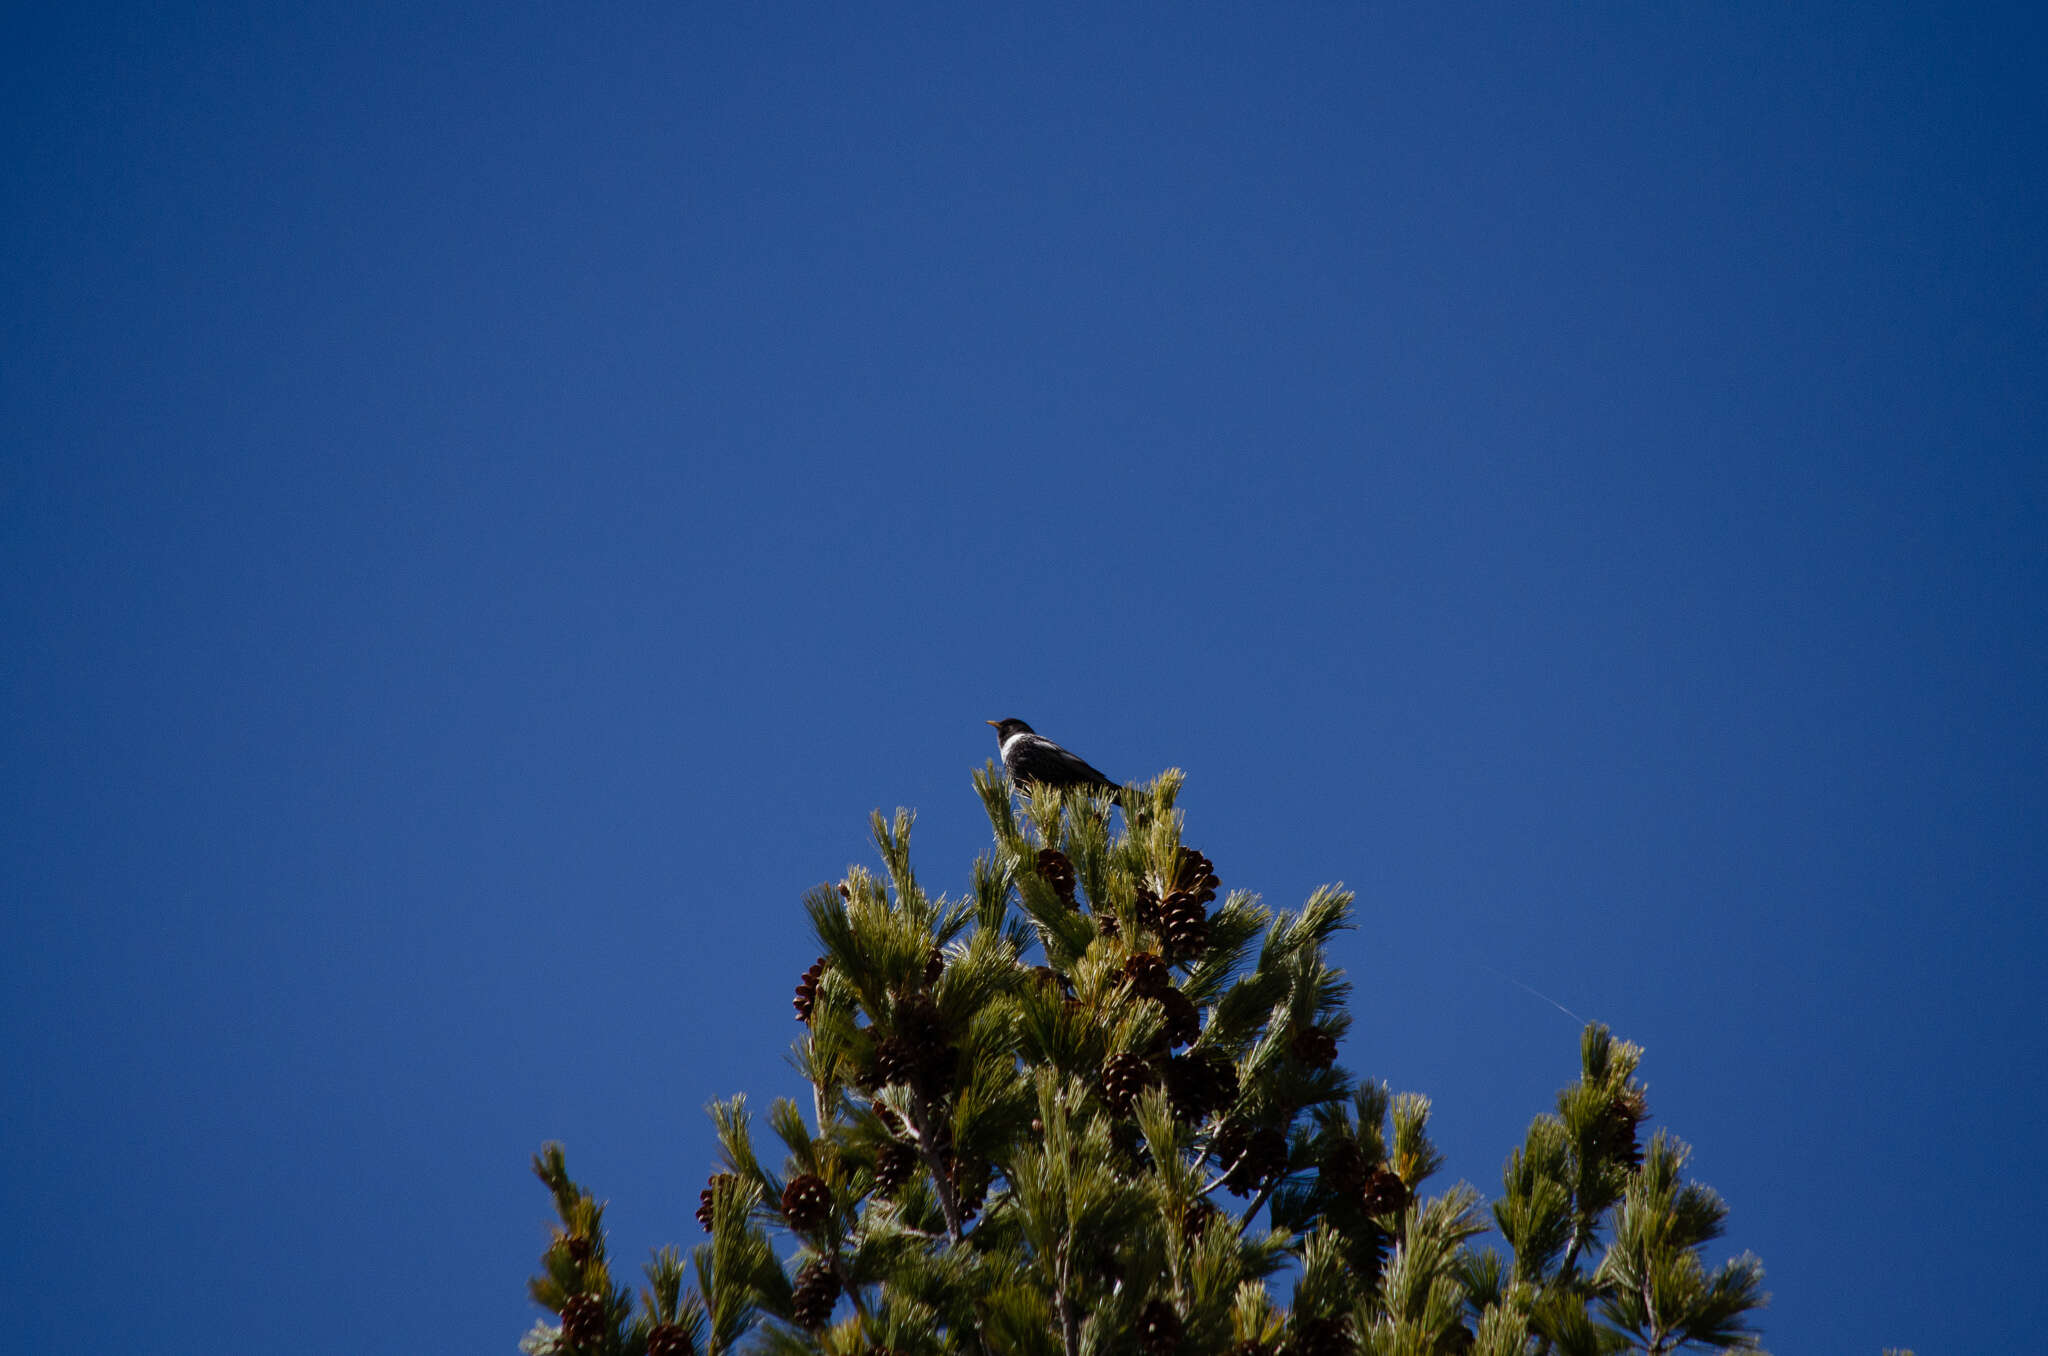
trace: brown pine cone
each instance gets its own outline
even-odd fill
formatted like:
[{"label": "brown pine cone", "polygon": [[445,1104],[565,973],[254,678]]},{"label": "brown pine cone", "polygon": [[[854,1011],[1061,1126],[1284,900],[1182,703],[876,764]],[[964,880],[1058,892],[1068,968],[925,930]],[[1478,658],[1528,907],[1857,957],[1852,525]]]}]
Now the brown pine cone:
[{"label": "brown pine cone", "polygon": [[884,1194],[891,1194],[909,1180],[917,1165],[917,1156],[913,1147],[892,1140],[878,1149],[874,1171],[875,1189]]},{"label": "brown pine cone", "polygon": [[1165,1021],[1162,1028],[1164,1037],[1170,1048],[1190,1044],[1200,1036],[1200,1015],[1193,1002],[1179,989],[1170,986],[1153,997],[1165,1011]]},{"label": "brown pine cone", "polygon": [[802,976],[795,990],[794,1006],[798,1020],[806,1023],[810,1021],[820,981],[826,965],[825,958],[820,957]]},{"label": "brown pine cone", "polygon": [[1038,851],[1035,866],[1037,874],[1049,884],[1064,903],[1070,908],[1076,908],[1076,874],[1070,859],[1056,849],[1048,847]]},{"label": "brown pine cone", "polygon": [[953,1189],[956,1203],[963,1223],[972,1220],[979,1212],[985,1202],[990,1183],[990,1172],[987,1164],[954,1156],[948,1162],[948,1179]]},{"label": "brown pine cone", "polygon": [[807,1232],[822,1224],[828,1217],[833,1203],[831,1190],[822,1179],[812,1174],[802,1174],[790,1180],[781,1196],[781,1211],[790,1228],[800,1232]]},{"label": "brown pine cone", "polygon": [[1158,955],[1140,951],[1128,958],[1122,969],[1123,978],[1134,994],[1143,997],[1158,998],[1171,988],[1171,975],[1166,964]]},{"label": "brown pine cone", "polygon": [[567,1297],[560,1311],[564,1339],[573,1348],[593,1347],[602,1341],[610,1325],[604,1303],[599,1296],[588,1294],[577,1294]]},{"label": "brown pine cone", "polygon": [[594,1243],[589,1237],[578,1234],[558,1235],[552,1247],[560,1251],[572,1262],[578,1265],[588,1261],[594,1250]]},{"label": "brown pine cone", "polygon": [[1216,1218],[1221,1212],[1205,1197],[1197,1196],[1180,1213],[1180,1222],[1183,1234],[1190,1239],[1197,1237],[1212,1219]]},{"label": "brown pine cone", "polygon": [[696,1212],[696,1217],[705,1232],[710,1233],[713,1227],[716,1194],[737,1181],[733,1175],[719,1172],[711,1177],[706,1188],[700,1192],[700,1204]]},{"label": "brown pine cone", "polygon": [[1319,1168],[1320,1183],[1325,1190],[1339,1197],[1355,1196],[1362,1191],[1371,1169],[1358,1145],[1351,1140],[1341,1140],[1332,1145],[1325,1153]]},{"label": "brown pine cone", "polygon": [[1119,1116],[1128,1115],[1137,1097],[1156,1081],[1156,1072],[1148,1061],[1136,1053],[1125,1052],[1114,1056],[1105,1064],[1100,1083],[1100,1094],[1113,1113]]},{"label": "brown pine cone", "polygon": [[1213,1114],[1228,1110],[1235,1101],[1240,1087],[1235,1066],[1217,1052],[1205,1051],[1182,1057],[1173,1057],[1166,1060],[1164,1076],[1170,1104],[1176,1117],[1189,1124],[1199,1124]]},{"label": "brown pine cone", "polygon": [[1207,948],[1209,931],[1206,909],[1198,897],[1187,892],[1175,892],[1162,903],[1157,927],[1167,956],[1176,961],[1197,958]]},{"label": "brown pine cone", "polygon": [[1150,1301],[1140,1313],[1135,1332],[1140,1349],[1147,1356],[1175,1356],[1185,1336],[1185,1331],[1181,1319],[1171,1304],[1163,1299]]},{"label": "brown pine cone", "polygon": [[1210,1142],[1209,1153],[1220,1166],[1227,1169],[1242,1155],[1249,1140],[1249,1128],[1244,1122],[1234,1119],[1226,1119],[1217,1129]]},{"label": "brown pine cone", "polygon": [[1647,1114],[1647,1102],[1640,1090],[1625,1088],[1613,1097],[1601,1118],[1597,1133],[1597,1145],[1608,1156],[1628,1165],[1632,1169],[1641,1167],[1643,1155],[1638,1136],[1638,1127]]},{"label": "brown pine cone", "polygon": [[1163,1062],[1162,1074],[1170,1109],[1176,1118],[1185,1122],[1196,1124],[1205,1119],[1206,1093],[1204,1069],[1191,1057],[1168,1056]]},{"label": "brown pine cone", "polygon": [[657,1324],[647,1335],[646,1356],[693,1356],[694,1350],[690,1340],[688,1330],[680,1324]]},{"label": "brown pine cone", "polygon": [[1226,1162],[1225,1187],[1235,1195],[1249,1197],[1283,1174],[1287,1167],[1288,1148],[1285,1134],[1272,1127],[1260,1127],[1250,1131],[1245,1140],[1242,1150],[1233,1162]]},{"label": "brown pine cone", "polygon": [[930,988],[936,984],[944,971],[945,963],[943,952],[935,946],[930,951],[923,974],[924,987]]},{"label": "brown pine cone", "polygon": [[1340,1318],[1302,1318],[1297,1315],[1294,1322],[1294,1335],[1284,1348],[1285,1356],[1351,1356],[1354,1346],[1347,1321]]},{"label": "brown pine cone", "polygon": [[1170,891],[1187,891],[1204,904],[1214,899],[1220,882],[1213,873],[1213,863],[1202,853],[1184,845],[1178,849]]},{"label": "brown pine cone", "polygon": [[840,1278],[830,1265],[822,1261],[813,1261],[802,1268],[795,1279],[792,1298],[793,1317],[800,1326],[816,1331],[827,1326],[842,1289]]},{"label": "brown pine cone", "polygon": [[936,1005],[926,996],[916,995],[897,1004],[894,1019],[900,1064],[898,1077],[885,1081],[907,1081],[927,1097],[942,1096],[951,1086],[956,1054],[948,1042],[945,1024]]},{"label": "brown pine cone", "polygon": [[1366,1215],[1376,1216],[1405,1211],[1409,1198],[1409,1191],[1400,1176],[1382,1164],[1367,1177],[1361,1189],[1360,1205]]},{"label": "brown pine cone", "polygon": [[1160,901],[1158,895],[1147,886],[1141,885],[1136,888],[1135,917],[1141,927],[1157,928],[1160,916]]},{"label": "brown pine cone", "polygon": [[1290,1042],[1290,1050],[1296,1059],[1313,1069],[1327,1069],[1334,1063],[1338,1052],[1338,1041],[1321,1027],[1305,1026],[1295,1033]]}]

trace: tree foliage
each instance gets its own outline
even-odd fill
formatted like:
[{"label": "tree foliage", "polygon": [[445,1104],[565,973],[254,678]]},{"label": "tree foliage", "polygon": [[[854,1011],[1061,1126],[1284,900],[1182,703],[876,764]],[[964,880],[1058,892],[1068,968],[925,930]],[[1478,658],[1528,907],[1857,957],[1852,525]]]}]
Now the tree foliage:
[{"label": "tree foliage", "polygon": [[529,1293],[547,1311],[521,1345],[536,1356],[670,1356],[726,1352],[1014,1356],[1525,1356],[1754,1350],[1762,1267],[1746,1254],[1710,1270],[1704,1248],[1720,1236],[1727,1211],[1713,1191],[1682,1176],[1687,1149],[1661,1131],[1645,1145],[1641,1050],[1593,1024],[1582,1033],[1579,1076],[1509,1155],[1489,1222],[1507,1251],[1481,1245],[1490,1210],[1467,1184],[1426,1194],[1443,1161],[1429,1139],[1429,1099],[1355,1078],[1337,1063],[1349,984],[1328,959],[1330,938],[1352,920],[1352,895],[1326,887],[1293,912],[1271,912],[1250,892],[1221,890],[1210,859],[1183,842],[1176,771],[1116,798],[1012,787],[991,764],[975,777],[995,838],[959,898],[928,894],[911,867],[909,813],[873,819],[882,871],[856,868],[803,900],[822,955],[798,985],[796,1063],[810,1087],[810,1107],[778,1099],[765,1118],[780,1151],[764,1157],[743,1096],[712,1106],[722,1158],[697,1215],[710,1236],[685,1263],[673,1247],[654,1254],[638,1304],[612,1277],[599,1204],[568,1176],[562,1149],[550,1144],[533,1162],[560,1219]]}]

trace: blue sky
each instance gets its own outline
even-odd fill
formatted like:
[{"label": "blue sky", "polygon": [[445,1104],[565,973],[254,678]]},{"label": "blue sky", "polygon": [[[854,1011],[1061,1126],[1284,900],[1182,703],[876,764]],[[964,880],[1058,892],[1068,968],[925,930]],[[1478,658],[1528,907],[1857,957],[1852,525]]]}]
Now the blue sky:
[{"label": "blue sky", "polygon": [[921,874],[957,890],[986,838],[967,775],[995,750],[984,719],[1018,714],[1122,779],[1186,767],[1188,831],[1228,883],[1288,906],[1328,879],[1359,891],[1362,926],[1338,947],[1358,991],[1347,1067],[1433,1096],[1447,1174],[1495,1191],[1503,1155],[1574,1069],[1576,1023],[1521,985],[1646,1045],[1654,1121],[1688,1140],[1776,1294],[1765,1339],[1782,1353],[2024,1349],[2048,1323],[2039,1266],[2048,679],[2048,30],[2038,9],[1986,6],[395,6],[76,6],[11,13],[0,48],[0,511],[5,1079],[0,1295],[23,1351],[507,1353],[534,1316],[522,1293],[549,1214],[525,1158],[548,1137],[603,1197],[621,1257],[695,1237],[712,1097],[786,1091],[790,988],[810,960],[798,895],[869,855],[868,810],[916,806]]}]

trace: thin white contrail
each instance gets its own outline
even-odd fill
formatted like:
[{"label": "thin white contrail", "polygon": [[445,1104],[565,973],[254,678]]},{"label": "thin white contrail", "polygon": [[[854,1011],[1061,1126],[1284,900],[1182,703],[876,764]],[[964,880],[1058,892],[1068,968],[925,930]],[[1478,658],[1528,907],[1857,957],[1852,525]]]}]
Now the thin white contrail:
[{"label": "thin white contrail", "polygon": [[1506,974],[1483,962],[1479,962],[1481,968],[1513,984],[1557,1009],[1583,1026],[1587,1021],[1554,999],[1520,980]]}]

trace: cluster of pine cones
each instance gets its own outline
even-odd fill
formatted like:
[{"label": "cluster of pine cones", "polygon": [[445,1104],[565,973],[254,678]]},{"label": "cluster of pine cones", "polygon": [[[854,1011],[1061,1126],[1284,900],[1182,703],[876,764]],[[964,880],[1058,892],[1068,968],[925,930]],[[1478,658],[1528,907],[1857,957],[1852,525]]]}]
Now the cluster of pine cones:
[{"label": "cluster of pine cones", "polygon": [[[1144,1090],[1163,1084],[1175,1118],[1197,1125],[1232,1108],[1240,1085],[1234,1063],[1214,1052],[1173,1053],[1200,1038],[1200,1012],[1173,980],[1171,965],[1199,957],[1209,946],[1208,908],[1221,885],[1208,856],[1183,845],[1161,893],[1143,884],[1137,890],[1135,920],[1158,937],[1159,953],[1137,952],[1123,966],[1125,991],[1164,1010],[1160,1037],[1149,1052],[1114,1054],[1102,1071],[1097,1091],[1113,1114],[1126,1118]],[[925,990],[902,996],[859,1084],[871,1093],[898,1082],[933,1100],[950,1091],[956,1057],[943,1018],[928,992],[943,970],[943,956],[934,948],[923,976]],[[1251,1196],[1286,1173],[1289,1147],[1281,1131],[1227,1119],[1217,1130],[1211,1149],[1224,1170],[1224,1185],[1238,1196]],[[837,1272],[816,1260],[797,1273],[793,1309],[799,1324],[815,1331],[824,1328],[843,1289]],[[826,1222],[833,1202],[828,1185],[812,1174],[791,1179],[778,1205],[791,1230],[808,1233]],[[917,1150],[897,1137],[903,1129],[887,1108],[876,1105],[891,1135],[877,1150],[872,1178],[877,1192],[894,1193],[920,1168]],[[1174,1356],[1186,1333],[1172,1304],[1156,1299],[1141,1312],[1136,1336],[1144,1356]],[[1240,1356],[1330,1356],[1349,1347],[1341,1322],[1303,1320],[1282,1354],[1250,1349]],[[945,1153],[946,1177],[964,1219],[977,1213],[989,1189],[989,1168]],[[1079,910],[1077,870],[1065,854],[1050,846],[1039,851],[1031,866],[1067,907]],[[1382,1167],[1367,1172],[1362,1164],[1344,1186],[1367,1205],[1406,1198],[1398,1178]],[[1336,1040],[1312,1026],[1293,1035],[1290,1052],[1309,1068],[1328,1068],[1335,1058]],[[810,1023],[828,963],[822,956],[801,976],[792,1002],[798,1021]],[[697,1217],[710,1230],[716,1194],[734,1179],[722,1172],[702,1192]],[[1097,908],[1096,922],[1106,936],[1118,936],[1117,918],[1106,908]],[[1038,979],[1073,993],[1065,976],[1040,965]],[[1196,1231],[1215,1208],[1203,1201],[1200,1218],[1183,1222]],[[1141,1137],[1132,1149],[1134,1162],[1146,1158]]]},{"label": "cluster of pine cones", "polygon": [[[1135,915],[1140,926],[1156,932],[1168,960],[1177,961],[1197,957],[1208,947],[1207,905],[1215,899],[1220,884],[1210,859],[1192,847],[1178,847],[1175,863],[1163,897],[1147,884],[1137,887]],[[1048,883],[1069,908],[1078,908],[1076,872],[1070,859],[1050,846],[1039,851],[1034,862],[1035,873]],[[1110,938],[1121,934],[1116,915],[1098,903],[1095,912],[1097,926]]]}]

